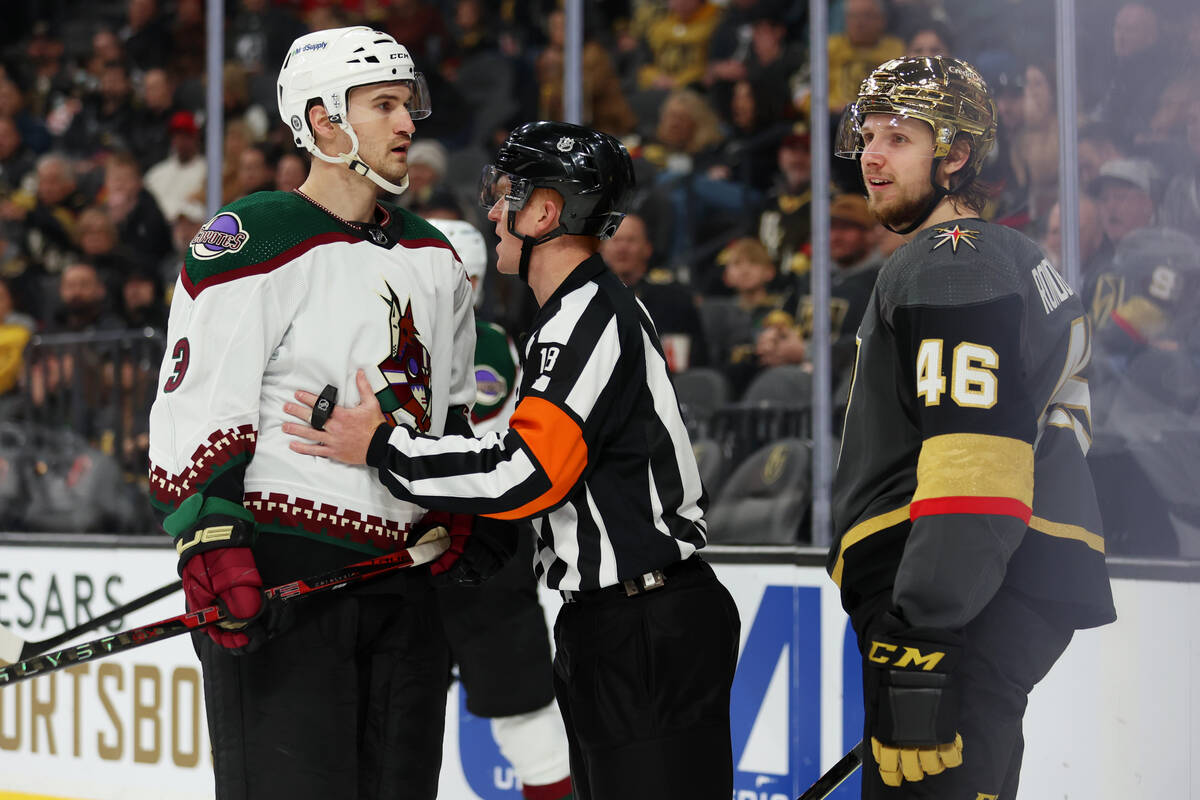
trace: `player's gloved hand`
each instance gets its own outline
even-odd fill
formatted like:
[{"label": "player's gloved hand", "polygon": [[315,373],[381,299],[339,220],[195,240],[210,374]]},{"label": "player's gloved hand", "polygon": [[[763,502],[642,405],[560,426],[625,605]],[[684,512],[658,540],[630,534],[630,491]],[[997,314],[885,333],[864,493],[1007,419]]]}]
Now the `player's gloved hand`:
[{"label": "player's gloved hand", "polygon": [[517,541],[517,528],[515,524],[489,518],[430,510],[413,529],[414,533],[425,530],[427,525],[442,525],[449,531],[451,543],[447,551],[430,564],[430,573],[442,583],[480,584],[500,570],[516,551]]},{"label": "player's gloved hand", "polygon": [[217,605],[230,619],[204,629],[218,645],[237,654],[254,651],[275,630],[269,625],[264,603],[263,586],[251,548],[255,531],[252,514],[241,505],[221,498],[206,498],[194,493],[163,521],[163,528],[173,536],[179,557],[178,566],[189,611]]},{"label": "player's gloved hand", "polygon": [[867,722],[873,754],[884,784],[897,787],[904,781],[916,782],[962,764],[963,741],[957,731],[959,696],[954,672],[961,655],[962,637],[947,630],[911,627],[893,611],[887,611],[877,616],[866,629],[862,643],[865,661],[864,680]]}]

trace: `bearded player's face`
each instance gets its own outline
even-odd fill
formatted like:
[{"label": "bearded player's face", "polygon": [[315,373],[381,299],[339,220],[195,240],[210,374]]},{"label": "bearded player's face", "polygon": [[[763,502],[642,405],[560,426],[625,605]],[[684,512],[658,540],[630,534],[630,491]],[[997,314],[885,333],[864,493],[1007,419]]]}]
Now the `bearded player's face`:
[{"label": "bearded player's face", "polygon": [[930,176],[934,149],[932,127],[925,122],[907,117],[882,114],[868,114],[862,123],[860,130],[863,142],[860,164],[868,195],[868,208],[884,224],[895,229],[901,229],[917,220],[926,210],[933,191]]}]

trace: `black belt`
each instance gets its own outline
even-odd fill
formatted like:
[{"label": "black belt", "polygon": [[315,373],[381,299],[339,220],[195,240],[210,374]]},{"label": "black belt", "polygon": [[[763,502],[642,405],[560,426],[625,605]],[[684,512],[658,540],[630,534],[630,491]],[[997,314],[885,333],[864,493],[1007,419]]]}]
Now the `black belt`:
[{"label": "black belt", "polygon": [[662,588],[668,584],[677,582],[685,576],[705,571],[706,563],[700,556],[695,555],[684,560],[642,574],[633,579],[625,580],[617,584],[599,589],[578,591],[572,590],[559,590],[564,602],[571,603],[643,595]]}]

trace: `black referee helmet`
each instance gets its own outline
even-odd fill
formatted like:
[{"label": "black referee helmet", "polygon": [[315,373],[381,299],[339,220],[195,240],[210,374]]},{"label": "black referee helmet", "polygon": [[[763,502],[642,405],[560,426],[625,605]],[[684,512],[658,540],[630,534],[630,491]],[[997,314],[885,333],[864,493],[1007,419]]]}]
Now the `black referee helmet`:
[{"label": "black referee helmet", "polygon": [[540,121],[524,124],[512,132],[499,150],[495,163],[485,167],[481,180],[481,203],[489,210],[498,200],[507,199],[511,211],[520,210],[534,188],[552,188],[562,196],[564,204],[560,220],[561,228],[556,234],[584,235],[607,239],[615,232],[627,209],[635,182],[632,163],[626,148],[615,138],[607,134],[565,122]]}]

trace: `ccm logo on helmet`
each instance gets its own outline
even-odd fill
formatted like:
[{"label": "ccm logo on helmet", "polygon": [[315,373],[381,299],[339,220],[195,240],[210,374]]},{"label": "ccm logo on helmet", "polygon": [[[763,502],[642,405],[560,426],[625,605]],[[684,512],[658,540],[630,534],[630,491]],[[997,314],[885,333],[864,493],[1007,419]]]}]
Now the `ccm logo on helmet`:
[{"label": "ccm logo on helmet", "polygon": [[916,648],[907,645],[902,648],[903,652],[897,653],[901,648],[896,645],[878,641],[872,641],[868,657],[870,661],[880,664],[888,664],[897,668],[918,667],[923,670],[928,671],[933,670],[946,654],[940,651],[935,651],[928,654],[923,654]]}]

